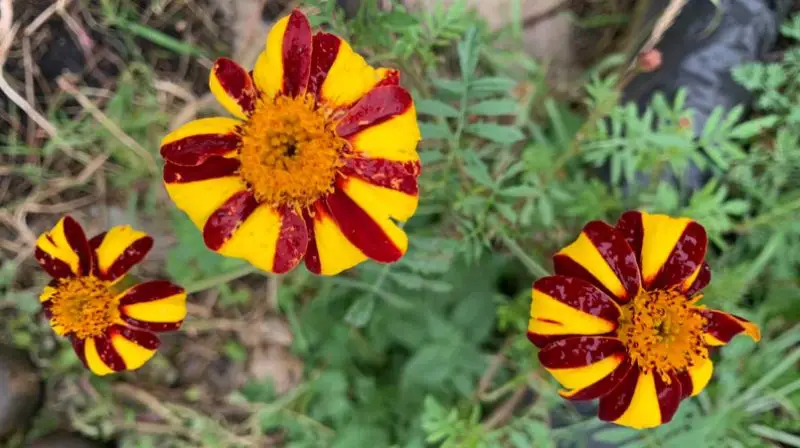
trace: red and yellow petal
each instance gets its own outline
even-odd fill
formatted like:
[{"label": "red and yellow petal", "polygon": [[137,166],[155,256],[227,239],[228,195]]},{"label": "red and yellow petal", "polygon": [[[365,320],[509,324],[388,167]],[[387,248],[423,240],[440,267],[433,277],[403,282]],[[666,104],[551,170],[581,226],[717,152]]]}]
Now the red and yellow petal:
[{"label": "red and yellow petal", "polygon": [[122,322],[138,329],[156,332],[174,331],[180,328],[187,314],[186,303],[186,293],[184,289],[167,281],[151,281],[134,286],[121,293],[118,297],[119,308]]},{"label": "red and yellow petal", "polygon": [[312,58],[312,37],[310,25],[306,16],[296,8],[291,14],[281,19],[274,24],[267,38],[266,47],[257,60],[254,70],[253,77],[258,89],[270,98],[278,94],[282,94],[293,97],[305,93],[308,85]]},{"label": "red and yellow petal", "polygon": [[[368,187],[366,183],[355,178],[348,178],[337,181],[337,188],[325,198],[325,202],[332,218],[347,239],[364,254],[373,260],[384,263],[396,262],[404,255],[408,247],[408,241],[406,233],[392,221],[392,216],[406,214],[411,206],[407,203],[403,204],[397,203],[393,204],[380,202],[385,198],[377,195]],[[318,250],[323,249],[318,246]]]},{"label": "red and yellow petal", "polygon": [[164,168],[163,178],[166,189],[170,197],[177,207],[186,213],[199,229],[203,229],[210,216],[235,194],[247,190],[247,186],[238,174],[240,162],[236,159],[217,157],[211,157],[198,166],[190,167],[175,165],[168,162]]},{"label": "red and yellow petal", "polygon": [[367,256],[347,238],[331,215],[324,201],[318,201],[313,207],[313,216],[306,214],[305,220],[309,234],[308,250],[305,256],[305,264],[308,270],[315,274],[329,276],[335,275],[356,265],[366,260]]},{"label": "red and yellow petal", "polygon": [[102,376],[121,371],[138,369],[154,356],[156,350],[160,344],[159,340],[153,333],[120,325],[112,325],[103,335],[83,340],[72,338],[73,347],[84,365],[97,375]]},{"label": "red and yellow petal", "polygon": [[621,313],[620,307],[602,291],[588,282],[579,278],[560,276],[550,276],[539,279],[534,283],[532,293],[531,314],[528,327],[528,337],[539,347],[553,341],[549,337],[555,336],[604,334],[614,331],[617,327],[617,321]]},{"label": "red and yellow petal", "polygon": [[539,361],[556,380],[567,389],[582,389],[596,383],[614,372],[625,360],[625,346],[617,339],[612,337],[598,336],[572,336],[551,343],[544,347],[538,354]]},{"label": "red and yellow petal", "polygon": [[706,324],[704,330],[704,339],[707,344],[714,346],[720,346],[729,343],[732,338],[740,333],[744,333],[751,337],[756,342],[760,340],[761,336],[758,326],[746,319],[735,315],[716,310],[704,309],[700,309],[696,310],[706,319]]},{"label": "red and yellow petal", "polygon": [[195,120],[187,123],[169,134],[162,139],[160,149],[160,154],[168,163],[185,166],[193,166],[200,165],[210,157],[219,156],[229,156],[234,155],[240,143],[240,137],[237,133],[237,128],[243,123],[237,119],[221,117],[213,117]]},{"label": "red and yellow petal", "polygon": [[93,275],[103,280],[114,281],[122,278],[130,269],[144,258],[153,246],[153,239],[143,232],[134,230],[131,226],[115,226],[108,231],[94,237],[88,242],[94,254],[95,261],[92,271]]},{"label": "red and yellow petal", "polygon": [[234,195],[220,207],[212,213],[203,230],[204,241],[209,248],[225,256],[244,259],[260,269],[274,273],[285,273],[295,268],[305,254],[308,242],[308,235],[305,222],[296,212],[287,208],[276,210],[267,205],[259,205],[253,195],[247,190]]},{"label": "red and yellow petal", "polygon": [[686,279],[682,285],[681,289],[687,297],[692,297],[707,286],[711,280],[711,273],[709,265],[704,261],[691,276]]},{"label": "red and yellow petal", "polygon": [[311,81],[309,85],[309,93],[315,94],[320,102],[334,109],[348,107],[354,104],[376,87],[380,85],[388,85],[392,83],[394,73],[384,70],[377,70],[370,66],[361,55],[355,52],[347,42],[337,36],[327,33],[321,32],[314,35],[314,54],[311,66]]},{"label": "red and yellow petal", "polygon": [[678,286],[688,289],[692,284],[684,284],[692,277],[698,277],[707,250],[707,236],[704,227],[689,218],[674,218],[666,215],[652,214],[636,211],[631,211],[623,214],[619,220],[616,227],[625,237],[639,259],[644,287],[649,290],[668,288]]},{"label": "red and yellow petal", "polygon": [[416,148],[421,136],[417,121],[416,111],[410,94],[404,89],[395,85],[378,86],[371,90],[349,110],[339,123],[336,130],[337,135],[349,141],[355,152],[366,158],[387,160],[399,162],[418,162],[419,158]]},{"label": "red and yellow petal", "polygon": [[664,381],[659,375],[655,375],[651,372],[643,372],[634,368],[615,389],[600,399],[599,412],[598,417],[602,420],[637,429],[651,428],[669,422],[676,412],[682,397],[681,382],[673,375],[669,375],[670,382]]},{"label": "red and yellow petal", "polygon": [[87,275],[91,272],[93,261],[87,238],[80,224],[68,215],[58,221],[54,228],[42,234],[37,240],[35,251],[35,257],[40,266],[54,278],[58,278]]},{"label": "red and yellow petal", "polygon": [[220,104],[233,115],[244,120],[251,114],[254,109],[258,94],[254,83],[249,73],[234,61],[227,58],[219,58],[215,62],[210,72],[209,83],[210,90]]},{"label": "red and yellow petal", "polygon": [[591,400],[605,396],[615,389],[627,376],[634,368],[629,358],[625,358],[611,373],[595,382],[583,388],[568,390],[562,390],[558,393],[563,397],[575,401]]},{"label": "red and yellow petal", "polygon": [[713,373],[713,362],[709,359],[705,359],[700,364],[690,367],[685,371],[677,373],[676,376],[681,383],[682,387],[682,394],[684,398],[691,396],[695,396],[701,393],[709,383]]},{"label": "red and yellow petal", "polygon": [[419,162],[398,162],[382,159],[349,158],[345,161],[345,165],[340,172],[346,176],[354,176],[358,178],[350,187],[364,191],[360,194],[375,196],[381,203],[390,204],[390,212],[391,216],[402,221],[409,219],[415,213],[419,198],[418,177],[420,173],[421,167]]},{"label": "red and yellow petal", "polygon": [[626,302],[637,296],[640,286],[639,270],[634,253],[623,237],[612,227],[602,221],[592,221],[585,225],[577,240],[557,253],[553,258],[556,274],[577,277],[589,281],[620,302]]}]

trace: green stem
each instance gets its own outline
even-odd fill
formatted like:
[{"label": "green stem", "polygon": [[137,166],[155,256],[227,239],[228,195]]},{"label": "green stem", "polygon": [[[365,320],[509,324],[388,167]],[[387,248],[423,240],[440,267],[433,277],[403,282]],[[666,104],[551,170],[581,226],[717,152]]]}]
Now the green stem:
[{"label": "green stem", "polygon": [[532,258],[528,256],[515,240],[508,236],[503,234],[502,237],[504,243],[512,253],[514,255],[525,265],[532,274],[538,278],[550,275],[549,271],[542,266]]},{"label": "green stem", "polygon": [[251,265],[248,265],[236,270],[198,281],[193,283],[191,287],[186,288],[187,294],[195,293],[201,291],[212,288],[237,279],[253,273],[260,272],[259,269]]}]

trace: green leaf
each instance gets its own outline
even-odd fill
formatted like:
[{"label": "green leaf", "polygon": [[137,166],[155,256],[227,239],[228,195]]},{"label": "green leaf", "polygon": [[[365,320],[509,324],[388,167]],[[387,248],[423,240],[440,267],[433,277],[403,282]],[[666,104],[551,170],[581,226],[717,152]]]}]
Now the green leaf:
[{"label": "green leaf", "polygon": [[442,123],[426,122],[420,122],[419,126],[423,139],[449,139],[451,136],[451,132],[447,125]]},{"label": "green leaf", "polygon": [[512,144],[524,139],[525,135],[517,127],[492,123],[474,123],[466,126],[465,131],[469,133],[497,143],[506,144]]},{"label": "green leaf", "polygon": [[366,325],[373,313],[375,306],[375,296],[371,294],[360,298],[354,303],[353,303],[347,311],[344,318],[346,322],[355,327],[360,328]]},{"label": "green leaf", "polygon": [[474,152],[469,151],[465,153],[464,159],[465,163],[465,169],[468,175],[479,183],[493,189],[496,187],[495,182],[492,178],[484,161],[479,158]]},{"label": "green leaf", "polygon": [[486,116],[516,115],[518,110],[520,107],[519,103],[510,99],[490,99],[472,105],[468,107],[467,112],[471,114]]},{"label": "green leaf", "polygon": [[503,77],[486,77],[473,81],[470,85],[470,89],[475,92],[492,93],[507,93],[517,85],[517,82],[512,79]]},{"label": "green leaf", "polygon": [[434,116],[449,117],[459,117],[459,111],[451,105],[435,99],[422,99],[414,102],[418,112],[422,114],[426,114]]},{"label": "green leaf", "polygon": [[779,122],[780,117],[776,115],[768,115],[748,121],[737,126],[730,132],[729,137],[737,139],[749,139],[762,133],[774,127]]}]

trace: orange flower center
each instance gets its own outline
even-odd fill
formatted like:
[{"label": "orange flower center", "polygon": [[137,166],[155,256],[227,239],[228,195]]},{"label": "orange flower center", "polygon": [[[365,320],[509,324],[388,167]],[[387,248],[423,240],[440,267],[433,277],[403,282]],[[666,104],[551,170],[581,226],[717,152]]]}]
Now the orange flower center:
[{"label": "orange flower center", "polygon": [[342,164],[340,155],[346,143],[334,133],[334,122],[324,110],[316,108],[313,96],[303,96],[294,98],[279,96],[274,99],[260,99],[253,113],[240,132],[242,141],[239,151],[239,158],[241,163],[240,174],[259,201],[274,206],[288,205],[296,209],[307,207],[322,196],[332,191],[337,170]]},{"label": "orange flower center", "polygon": [[90,276],[86,277],[60,279],[55,292],[51,299],[52,303],[51,309],[52,315],[51,321],[54,331],[59,335],[73,334],[80,339],[99,336],[109,327],[121,319],[118,305],[109,283]]},{"label": "orange flower center", "polygon": [[702,336],[705,320],[699,313],[693,312],[692,302],[680,293],[668,290],[648,291],[642,290],[632,301],[623,307],[618,332],[620,340],[624,343],[631,358],[643,371],[655,371],[665,382],[670,383],[668,373],[674,371],[682,371],[708,358],[708,352]]}]

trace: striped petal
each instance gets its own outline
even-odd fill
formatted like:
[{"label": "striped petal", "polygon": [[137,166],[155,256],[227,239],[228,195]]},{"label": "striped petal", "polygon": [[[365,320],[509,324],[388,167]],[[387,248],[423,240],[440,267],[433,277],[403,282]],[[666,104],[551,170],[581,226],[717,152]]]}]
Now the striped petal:
[{"label": "striped petal", "polygon": [[215,156],[228,156],[234,154],[240,143],[240,138],[236,129],[243,123],[236,119],[220,117],[199,119],[189,122],[164,137],[161,142],[160,153],[165,160],[172,164],[187,166],[195,166],[201,164],[209,158]]},{"label": "striped petal", "polygon": [[745,333],[755,341],[759,341],[761,337],[759,327],[746,319],[735,315],[716,310],[702,309],[697,310],[706,320],[706,325],[704,331],[704,338],[707,344],[714,346],[719,346],[727,344],[733,337],[741,333]]},{"label": "striped petal", "polygon": [[364,190],[363,194],[375,196],[383,203],[392,204],[391,214],[394,218],[404,221],[410,218],[416,210],[419,198],[418,177],[420,173],[421,167],[419,162],[398,162],[382,159],[348,158],[340,172],[347,176],[356,176],[359,180],[355,182],[352,187]]},{"label": "striped petal", "polygon": [[364,58],[355,52],[347,42],[337,36],[328,33],[320,32],[314,36],[314,52],[311,65],[311,79],[308,91],[316,96],[320,102],[334,109],[352,106],[374,88],[380,85],[390,85],[396,73],[391,73],[385,70],[376,70],[367,63]]},{"label": "striped petal", "polygon": [[87,366],[93,373],[99,376],[104,376],[113,373],[125,370],[126,366],[124,361],[112,344],[107,335],[104,335],[84,340],[84,354]]},{"label": "striped petal", "polygon": [[137,231],[127,225],[113,227],[108,231],[94,237],[89,242],[96,261],[93,267],[93,275],[103,280],[111,281],[121,279],[134,265],[139,263],[147,254],[153,246],[153,239],[143,232]]},{"label": "striped petal", "polygon": [[312,54],[312,37],[310,25],[305,15],[295,8],[291,14],[281,19],[274,24],[267,38],[266,48],[259,57],[256,63],[253,75],[257,88],[269,97],[273,97],[279,93],[293,97],[305,93],[309,82]]},{"label": "striped petal", "polygon": [[687,289],[692,285],[684,283],[692,277],[698,278],[707,248],[707,237],[704,227],[689,218],[674,218],[669,216],[635,211],[623,213],[616,226],[617,230],[622,233],[637,255],[645,288],[649,290],[664,289],[677,286]]},{"label": "striped petal", "polygon": [[250,75],[242,67],[232,60],[227,58],[219,58],[215,62],[210,72],[209,85],[211,92],[222,106],[233,115],[242,119],[247,119],[254,109],[257,98],[257,91]]},{"label": "striped petal", "polygon": [[178,208],[185,212],[199,229],[203,229],[210,216],[234,195],[248,189],[237,173],[239,166],[239,160],[219,157],[213,157],[194,167],[186,167],[167,163],[164,168],[163,178],[167,192]]},{"label": "striped petal", "polygon": [[[378,262],[389,263],[399,260],[406,252],[408,245],[407,234],[393,222],[391,217],[397,214],[393,204],[381,202],[381,197],[371,194],[371,190],[363,187],[367,184],[354,178],[349,178],[339,182],[336,189],[326,198],[326,203],[333,219],[347,239],[365,255]],[[318,246],[318,250],[324,249]]]},{"label": "striped petal", "polygon": [[611,337],[583,336],[573,336],[556,341],[544,347],[538,354],[539,361],[556,380],[566,388],[571,389],[581,389],[592,385],[613,373],[623,362],[625,358],[625,346],[618,340]]},{"label": "striped petal", "polygon": [[152,333],[145,331],[120,325],[115,325],[108,329],[108,338],[110,341],[112,349],[116,352],[123,361],[126,370],[132,370],[140,368],[155,355],[156,350],[160,344],[158,337]]},{"label": "striped petal", "polygon": [[627,357],[623,362],[618,365],[611,373],[597,381],[583,388],[575,389],[569,391],[563,390],[558,393],[563,397],[574,401],[591,400],[607,395],[617,387],[633,369],[633,365]]},{"label": "striped petal", "polygon": [[86,355],[85,340],[78,338],[72,334],[67,335],[67,336],[77,356],[83,365],[87,368],[89,368],[88,363],[86,359]]},{"label": "striped petal", "polygon": [[276,210],[266,205],[259,205],[251,193],[244,191],[234,195],[212,214],[204,227],[203,234],[206,245],[224,256],[244,259],[260,269],[274,273],[284,273],[290,271],[299,263],[306,251],[308,240],[308,235],[305,222],[297,213],[289,209]]},{"label": "striped petal", "polygon": [[368,258],[364,253],[351,243],[334,220],[329,211],[326,204],[322,201],[318,201],[314,206],[313,217],[306,213],[305,220],[309,233],[308,249],[305,258],[305,264],[308,270],[315,274],[329,276],[335,275],[364,261]]},{"label": "striped petal", "polygon": [[686,279],[681,288],[683,290],[687,297],[691,297],[706,287],[711,282],[711,273],[709,265],[704,261],[691,276]]},{"label": "striped petal", "polygon": [[122,321],[135,328],[154,332],[173,331],[179,329],[186,316],[186,293],[184,289],[167,281],[151,281],[134,286],[121,293],[118,297],[119,307]]},{"label": "striped petal", "polygon": [[355,152],[367,158],[390,160],[400,162],[418,162],[419,158],[416,148],[421,136],[417,121],[416,111],[410,94],[403,88],[394,85],[378,86],[368,92],[359,102],[355,104],[341,120],[336,131],[338,135],[350,142]]},{"label": "striped petal", "polygon": [[705,359],[703,362],[695,366],[690,367],[688,370],[677,373],[676,375],[682,386],[682,396],[685,398],[691,396],[695,396],[701,393],[710,381],[713,374],[713,362],[709,359]]},{"label": "striped petal", "polygon": [[682,396],[681,383],[674,375],[670,375],[670,382],[666,383],[658,375],[642,372],[637,369],[633,369],[614,390],[600,399],[599,412],[598,416],[601,420],[613,422],[620,425],[640,429],[654,427],[670,421],[677,409]]},{"label": "striped petal", "polygon": [[[588,335],[604,334],[615,330],[621,313],[619,306],[603,292],[587,281],[575,277],[551,276],[539,279],[534,283],[532,293],[531,314],[528,327],[529,338],[538,346],[552,342],[547,336]],[[545,335],[544,339],[536,338]]]},{"label": "striped petal", "polygon": [[611,296],[624,303],[635,297],[638,293],[640,286],[639,270],[634,252],[622,236],[612,227],[602,221],[593,221],[586,224],[577,240],[557,253],[553,258],[556,274],[577,277],[589,281]]},{"label": "striped petal", "polygon": [[80,224],[68,215],[58,221],[55,227],[39,236],[37,240],[35,251],[35,257],[40,266],[54,278],[59,278],[88,275],[91,271],[93,262],[87,238]]}]

